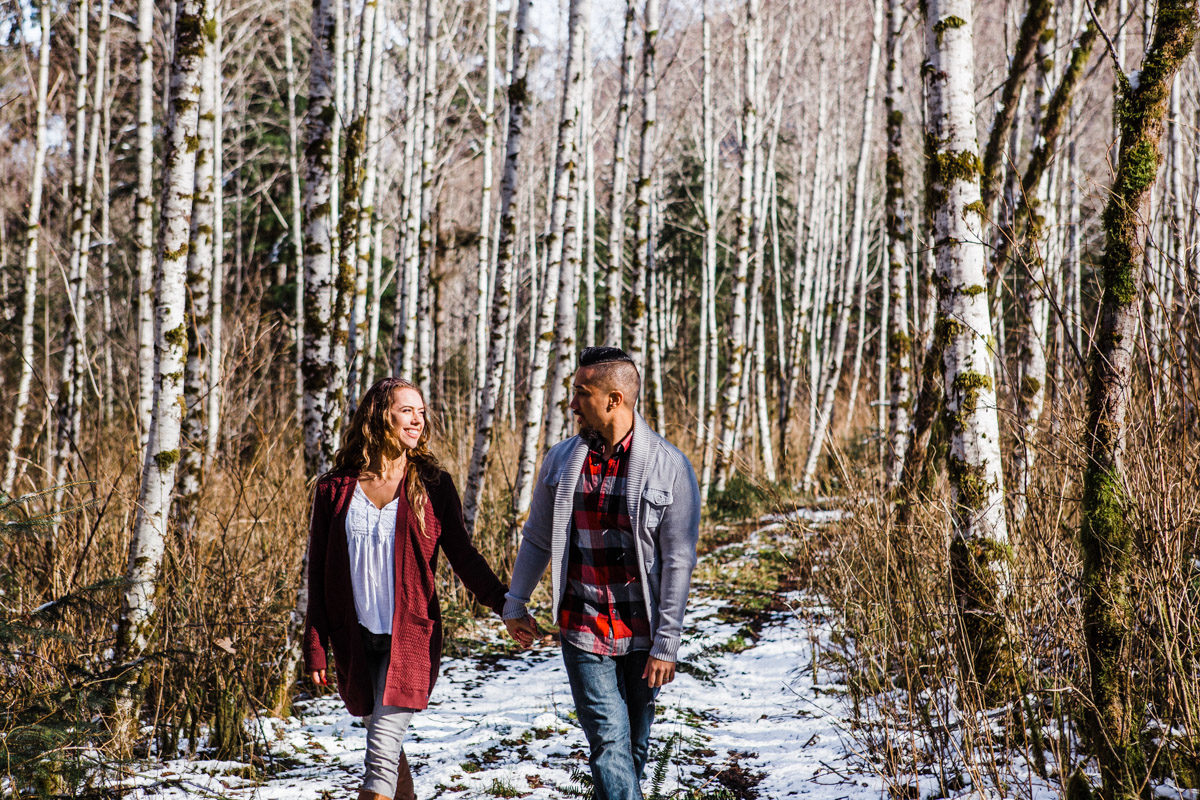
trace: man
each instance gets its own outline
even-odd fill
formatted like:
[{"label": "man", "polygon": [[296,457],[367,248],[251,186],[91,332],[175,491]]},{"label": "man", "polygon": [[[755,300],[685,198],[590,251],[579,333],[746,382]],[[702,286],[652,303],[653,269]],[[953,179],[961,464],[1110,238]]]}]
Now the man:
[{"label": "man", "polygon": [[538,630],[525,605],[547,566],[552,566],[553,616],[560,629],[564,661],[578,717],[590,746],[590,765],[598,800],[642,800],[640,782],[647,759],[649,734],[658,688],[673,680],[691,574],[695,565],[700,508],[698,485],[686,456],[651,430],[635,409],[642,380],[629,355],[614,347],[590,347],[581,353],[570,406],[579,425],[579,435],[552,447],[544,458],[502,614],[510,633],[521,645],[529,647]]}]

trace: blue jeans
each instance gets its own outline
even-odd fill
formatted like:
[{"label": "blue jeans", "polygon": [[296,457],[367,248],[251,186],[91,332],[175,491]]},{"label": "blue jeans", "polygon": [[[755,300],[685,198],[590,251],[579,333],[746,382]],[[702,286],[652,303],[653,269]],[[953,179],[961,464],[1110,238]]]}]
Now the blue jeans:
[{"label": "blue jeans", "polygon": [[561,648],[578,718],[590,746],[589,762],[595,787],[595,800],[643,800],[640,782],[648,756],[649,734],[654,715],[654,703],[658,690],[650,689],[642,676],[649,654],[645,651],[636,651],[623,656],[603,656],[590,653],[563,642]]}]

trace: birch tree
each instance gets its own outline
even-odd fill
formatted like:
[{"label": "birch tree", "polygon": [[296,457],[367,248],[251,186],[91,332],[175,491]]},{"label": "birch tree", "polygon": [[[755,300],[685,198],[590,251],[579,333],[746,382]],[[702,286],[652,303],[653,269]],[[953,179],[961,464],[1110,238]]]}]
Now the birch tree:
[{"label": "birch tree", "polygon": [[617,103],[612,160],[608,247],[609,255],[603,323],[603,342],[610,346],[620,346],[622,339],[622,306],[624,271],[625,206],[627,193],[630,134],[631,99],[635,76],[634,65],[636,8],[634,0],[626,0],[620,64],[620,85]]},{"label": "birch tree", "polygon": [[319,0],[313,5],[310,69],[309,104],[305,122],[304,271],[304,328],[302,369],[304,382],[304,432],[306,475],[315,476],[324,473],[331,465],[335,442],[330,434],[338,409],[334,409],[329,389],[334,377],[331,318],[333,302],[332,199],[333,184],[332,161],[333,120],[337,113],[334,103],[333,3],[339,0]]},{"label": "birch tree", "polygon": [[1139,309],[1142,298],[1142,265],[1147,205],[1159,164],[1164,118],[1175,73],[1195,43],[1198,9],[1196,0],[1160,0],[1155,18],[1154,36],[1135,80],[1120,73],[1120,144],[1117,172],[1102,217],[1106,245],[1099,277],[1103,291],[1094,350],[1088,366],[1088,408],[1081,510],[1082,608],[1089,680],[1085,715],[1102,777],[1101,796],[1107,800],[1132,800],[1140,796],[1149,767],[1142,743],[1143,708],[1132,667],[1134,615],[1132,568],[1136,553],[1133,500],[1128,495],[1124,458],[1129,422]]},{"label": "birch tree", "polygon": [[[73,135],[71,140],[72,162],[71,182],[69,194],[71,214],[67,288],[68,315],[66,319],[62,367],[57,395],[57,423],[54,452],[55,484],[60,485],[65,481],[68,464],[80,433],[82,393],[86,343],[88,253],[91,233],[91,211],[95,157],[95,145],[90,141],[88,124],[89,32],[90,4],[82,0],[76,6],[76,76]],[[98,81],[103,79],[102,73],[97,69]]]},{"label": "birch tree", "polygon": [[155,592],[165,547],[166,524],[170,516],[176,468],[179,458],[183,379],[187,345],[184,295],[192,200],[195,183],[195,152],[189,145],[197,136],[201,67],[210,32],[205,28],[206,6],[197,0],[177,0],[167,123],[156,264],[155,379],[149,443],[146,450],[126,573],[126,580],[116,632],[115,663],[125,669],[117,704],[118,721],[125,730],[135,721],[135,687],[140,670],[134,665],[146,648],[155,607]]},{"label": "birch tree", "polygon": [[24,235],[23,292],[21,323],[20,372],[1,492],[9,496],[15,494],[19,451],[23,436],[25,419],[28,413],[34,361],[34,337],[40,245],[41,211],[46,169],[47,135],[47,110],[49,87],[49,70],[51,35],[51,10],[49,0],[40,0],[38,5],[40,29],[35,107],[35,140],[28,209]]},{"label": "birch tree", "polygon": [[731,308],[729,322],[729,348],[728,379],[724,392],[721,440],[717,455],[715,487],[717,491],[724,491],[729,479],[738,427],[738,413],[742,397],[742,380],[747,352],[748,283],[751,257],[755,170],[754,155],[758,147],[758,66],[760,29],[758,0],[747,0],[745,22],[741,158],[734,269],[731,276]]},{"label": "birch tree", "polygon": [[1005,605],[1009,590],[1009,563],[993,362],[987,342],[992,329],[984,273],[985,260],[981,232],[979,161],[974,109],[974,33],[972,0],[934,0],[927,4],[926,33],[928,59],[930,151],[934,205],[934,233],[939,299],[936,335],[943,340],[943,382],[950,441],[947,459],[951,491],[951,580],[957,607],[965,675],[985,687],[1000,671],[1005,630]]},{"label": "birch tree", "polygon": [[154,273],[155,260],[153,218],[154,207],[153,188],[153,142],[154,68],[153,64],[154,0],[137,0],[136,61],[137,91],[136,145],[137,179],[134,206],[134,241],[137,269],[138,347],[138,412],[139,432],[143,449],[147,443],[151,419],[154,378],[154,310],[155,306]]},{"label": "birch tree", "polygon": [[648,320],[646,298],[647,272],[654,257],[657,237],[652,227],[652,212],[651,205],[654,201],[655,157],[657,113],[657,52],[660,18],[660,0],[646,0],[643,36],[642,117],[639,144],[639,160],[635,199],[635,238],[631,261],[630,282],[632,297],[630,308],[629,355],[639,368],[644,370]]},{"label": "birch tree", "polygon": [[873,36],[868,65],[860,144],[855,176],[849,252],[846,273],[839,300],[839,311],[832,336],[830,356],[821,379],[820,406],[805,462],[801,483],[807,492],[814,487],[817,462],[832,420],[833,408],[840,379],[853,304],[853,294],[866,270],[863,265],[865,249],[864,229],[866,181],[870,145],[873,131],[875,90],[883,31],[883,0],[874,0]]},{"label": "birch tree", "polygon": [[910,406],[911,340],[908,327],[907,300],[908,282],[906,244],[908,231],[904,208],[903,123],[903,83],[900,71],[902,55],[901,44],[904,10],[900,0],[888,0],[887,17],[887,54],[885,106],[887,111],[886,193],[885,201],[888,278],[882,291],[888,298],[886,362],[886,373],[890,380],[887,409],[885,481],[889,491],[898,485],[908,443]]},{"label": "birch tree", "polygon": [[492,285],[489,274],[491,263],[490,245],[493,178],[493,159],[495,116],[496,27],[497,17],[496,0],[487,0],[485,23],[484,94],[482,110],[483,136],[481,147],[481,171],[479,241],[475,316],[474,359],[476,391],[472,392],[471,403],[473,411],[484,388],[488,345],[487,327],[489,303]]},{"label": "birch tree", "polygon": [[[419,298],[424,304],[430,298],[427,289],[432,274],[436,240],[434,199],[437,109],[437,74],[439,41],[438,28],[441,18],[440,0],[425,0],[424,61],[422,78],[420,155],[419,272],[416,296],[409,299],[409,307],[419,314],[418,306],[413,302]],[[431,367],[431,326],[427,324],[416,328],[415,359],[412,363],[413,379],[427,399],[430,395]],[[415,313],[407,324],[413,325],[418,317]],[[430,315],[420,313],[420,318],[429,319]]]},{"label": "birch tree", "polygon": [[513,315],[513,281],[516,261],[518,204],[517,193],[527,104],[529,100],[527,77],[529,15],[531,0],[519,0],[512,30],[511,65],[507,95],[507,126],[505,158],[501,178],[499,205],[499,232],[496,249],[496,262],[493,277],[494,288],[491,311],[487,366],[476,424],[471,460],[464,497],[464,518],[468,532],[473,532],[483,491],[500,390],[508,354],[515,332],[510,326]]},{"label": "birch tree", "polygon": [[[198,122],[195,155],[194,187],[186,268],[186,292],[188,316],[188,341],[184,388],[183,446],[181,450],[178,479],[181,523],[189,532],[194,523],[193,516],[201,487],[205,436],[205,396],[209,383],[207,373],[211,335],[211,308],[210,297],[213,285],[214,161],[217,148],[214,136],[214,113],[216,102],[216,47],[206,47],[201,61]],[[207,0],[203,22],[205,30],[215,30],[214,4],[218,0]]]},{"label": "birch tree", "polygon": [[552,335],[545,335],[554,330],[564,253],[564,233],[574,188],[575,172],[578,162],[577,154],[578,126],[581,103],[583,59],[583,27],[590,15],[590,0],[571,0],[568,17],[568,44],[564,75],[562,102],[555,151],[554,191],[547,244],[544,296],[536,323],[537,339],[530,363],[530,374],[513,502],[514,538],[519,528],[517,524],[527,515],[531,500],[537,451],[541,432]]}]

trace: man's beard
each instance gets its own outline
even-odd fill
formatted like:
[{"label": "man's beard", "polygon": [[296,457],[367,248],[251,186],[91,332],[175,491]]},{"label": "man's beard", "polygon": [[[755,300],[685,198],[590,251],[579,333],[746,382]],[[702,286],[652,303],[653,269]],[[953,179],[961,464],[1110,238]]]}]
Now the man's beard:
[{"label": "man's beard", "polygon": [[597,430],[589,425],[579,417],[579,436],[590,448],[595,449],[602,447],[605,442],[603,435]]}]

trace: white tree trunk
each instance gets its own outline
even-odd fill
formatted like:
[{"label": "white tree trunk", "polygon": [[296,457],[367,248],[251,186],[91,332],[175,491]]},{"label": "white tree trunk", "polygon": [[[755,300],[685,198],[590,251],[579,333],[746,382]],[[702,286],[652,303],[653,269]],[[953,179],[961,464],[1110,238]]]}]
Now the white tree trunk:
[{"label": "white tree trunk", "polygon": [[[717,251],[716,210],[715,186],[716,180],[715,120],[712,107],[713,89],[713,72],[711,34],[712,0],[704,0],[702,6],[702,93],[701,104],[702,126],[702,183],[701,192],[703,236],[703,257],[701,272],[700,316],[698,330],[697,413],[695,439],[697,449],[704,454],[702,466],[712,467],[707,461],[707,454],[714,435],[708,423],[707,412],[710,402],[708,391],[708,377],[710,370],[715,371],[717,365],[709,360],[709,323],[710,299],[714,293]],[[701,493],[702,502],[706,499],[707,489],[706,485]]]},{"label": "white tree trunk", "polygon": [[739,407],[742,401],[742,381],[747,353],[747,288],[752,246],[753,204],[756,178],[755,157],[758,147],[758,66],[760,29],[758,0],[746,0],[746,19],[741,156],[737,221],[736,262],[731,279],[732,302],[728,335],[730,356],[727,371],[729,378],[724,392],[721,440],[717,455],[715,484],[717,491],[724,491],[729,479],[737,435]]},{"label": "white tree trunk", "polygon": [[[182,443],[178,475],[178,488],[181,514],[180,523],[188,533],[192,533],[194,512],[201,488],[205,434],[205,394],[209,383],[207,373],[211,332],[211,309],[210,296],[213,276],[214,166],[215,47],[205,47],[201,63],[198,124],[195,151],[195,168],[190,230],[186,266],[186,291],[188,318],[188,341],[184,388],[184,414],[182,424]],[[203,20],[204,30],[210,30],[215,21],[212,17],[214,0],[207,0]]]},{"label": "white tree trunk", "polygon": [[34,360],[34,326],[36,314],[37,285],[40,243],[41,210],[44,186],[47,144],[47,108],[51,28],[51,10],[49,0],[39,0],[40,37],[38,59],[34,157],[30,185],[30,195],[25,230],[25,246],[23,266],[23,297],[21,322],[20,373],[1,492],[11,497],[15,492],[18,472],[18,455],[23,436],[24,423],[28,412]]},{"label": "white tree trunk", "polygon": [[981,226],[978,147],[975,127],[973,13],[972,0],[932,0],[927,7],[926,33],[929,58],[929,117],[934,204],[934,241],[939,291],[937,335],[943,338],[943,372],[946,418],[950,420],[948,466],[951,489],[951,576],[974,680],[986,682],[998,658],[997,641],[1003,637],[1004,615],[999,609],[1008,592],[1007,530],[1004,506],[996,391],[988,340],[991,332]]},{"label": "white tree trunk", "polygon": [[420,77],[417,40],[420,17],[420,0],[410,0],[406,33],[405,112],[401,190],[401,219],[397,257],[398,264],[395,315],[395,334],[393,346],[392,369],[394,374],[412,377],[415,351],[417,292],[419,266],[418,261],[419,213],[418,184],[419,170],[415,162],[417,137],[420,131]]},{"label": "white tree trunk", "polygon": [[153,229],[154,200],[153,195],[153,121],[154,75],[153,62],[154,0],[138,0],[136,44],[137,94],[136,148],[137,181],[134,205],[134,240],[137,267],[138,347],[138,385],[137,416],[142,447],[147,445],[150,424],[154,379],[154,267],[155,259]]},{"label": "white tree trunk", "polygon": [[[438,50],[439,44],[438,28],[441,18],[440,0],[426,0],[425,6],[424,55],[420,160],[420,212],[418,296],[410,299],[410,305],[415,307],[414,300],[428,301],[428,292],[423,290],[431,282],[437,235],[433,193],[435,179],[437,104],[438,99],[437,82]],[[430,395],[430,387],[432,376],[432,326],[427,324],[416,327],[416,358],[412,365],[412,377],[427,399]],[[429,320],[429,316],[421,315],[423,319]]]},{"label": "white tree trunk", "polygon": [[849,323],[853,294],[860,280],[865,280],[863,265],[865,248],[864,222],[867,169],[874,122],[874,110],[878,67],[882,42],[883,16],[883,0],[874,0],[873,35],[868,64],[859,154],[856,169],[850,237],[850,249],[845,281],[840,294],[840,308],[828,355],[830,356],[821,383],[821,401],[802,475],[802,484],[805,491],[811,491],[814,485],[817,463],[832,419],[833,407],[840,378]]},{"label": "white tree trunk", "polygon": [[630,285],[633,296],[630,306],[629,355],[640,370],[644,368],[647,328],[647,304],[643,291],[638,288],[647,284],[645,274],[654,258],[657,236],[652,227],[651,205],[654,201],[654,168],[657,116],[657,45],[660,21],[660,0],[646,0],[643,31],[642,118],[639,146],[639,166],[635,197],[636,231],[631,263]]},{"label": "white tree trunk", "polygon": [[[530,506],[538,445],[540,437],[550,354],[557,308],[557,298],[564,257],[564,236],[576,171],[579,112],[581,105],[583,58],[583,27],[590,15],[590,0],[571,0],[568,25],[568,47],[564,77],[562,104],[556,146],[554,192],[547,243],[546,271],[543,286],[545,299],[540,308],[536,325],[537,340],[531,359],[531,374],[527,395],[513,506],[513,520],[515,524],[524,520]],[[519,529],[517,524],[513,531],[514,539]]]},{"label": "white tree trunk", "polygon": [[885,437],[885,485],[890,492],[898,485],[909,443],[909,424],[912,401],[910,384],[912,342],[909,331],[907,290],[908,278],[907,238],[909,232],[905,212],[903,149],[903,109],[904,88],[900,68],[902,61],[902,29],[905,15],[901,0],[888,0],[887,56],[885,105],[887,110],[886,217],[887,276],[882,292],[888,300],[887,338],[885,347],[888,383],[887,426]]},{"label": "white tree trunk", "polygon": [[[166,144],[156,272],[157,293],[156,336],[156,370],[149,445],[146,451],[126,574],[126,586],[117,625],[114,660],[117,665],[132,664],[146,649],[155,607],[155,590],[165,547],[166,524],[170,516],[176,467],[179,457],[184,361],[186,356],[185,277],[196,156],[189,144],[197,135],[201,64],[208,42],[204,33],[204,3],[194,0],[177,0],[174,50],[169,97],[169,115],[165,131]],[[128,726],[135,721],[133,689],[139,670],[129,670],[117,705],[118,717]]]},{"label": "white tree trunk", "polygon": [[304,380],[304,430],[306,474],[313,478],[331,467],[335,442],[327,434],[338,411],[331,406],[329,389],[335,375],[332,348],[331,312],[334,298],[332,232],[333,152],[332,143],[335,136],[331,121],[335,117],[334,90],[333,4],[339,0],[320,0],[313,6],[310,70],[309,105],[305,121],[304,272],[304,327],[302,368]]},{"label": "white tree trunk", "polygon": [[299,124],[296,111],[296,93],[297,81],[294,63],[290,3],[284,3],[284,19],[285,89],[288,119],[289,150],[288,154],[290,178],[289,183],[291,203],[291,213],[289,219],[289,232],[293,250],[295,281],[293,340],[295,351],[295,362],[294,366],[297,422],[303,423],[305,395],[303,377],[304,343],[304,312],[305,278],[302,210],[303,206],[299,161]]},{"label": "white tree trunk", "polygon": [[[223,144],[223,114],[224,100],[222,35],[223,19],[220,0],[210,0],[213,4],[213,34],[212,46],[214,64],[213,151],[213,167],[215,178],[213,187],[212,284],[211,292],[209,360],[207,375],[207,423],[205,435],[205,466],[210,465],[215,458],[222,428],[221,421],[221,402],[224,373],[223,360],[224,259]],[[290,43],[290,25],[288,35]]]},{"label": "white tree trunk", "polygon": [[506,151],[501,178],[499,205],[499,234],[496,250],[496,264],[493,276],[495,289],[492,301],[487,366],[476,424],[475,435],[464,498],[464,519],[469,533],[474,530],[483,491],[499,395],[515,329],[514,330],[513,295],[516,259],[518,204],[517,194],[527,101],[528,19],[532,0],[519,0],[512,32],[511,64],[508,91]]},{"label": "white tree trunk", "polygon": [[476,294],[473,389],[470,400],[472,416],[476,413],[477,405],[486,383],[485,371],[487,367],[488,331],[487,327],[491,288],[490,272],[491,262],[490,246],[493,179],[493,160],[495,117],[495,88],[497,7],[496,0],[487,0],[484,65],[485,83],[482,112],[483,136],[481,147],[481,176],[479,238]]},{"label": "white tree trunk", "polygon": [[631,97],[635,75],[634,65],[636,8],[634,0],[626,0],[620,66],[620,77],[616,116],[612,161],[608,248],[609,254],[603,327],[603,344],[620,347],[622,341],[625,210],[627,191],[630,136]]}]

